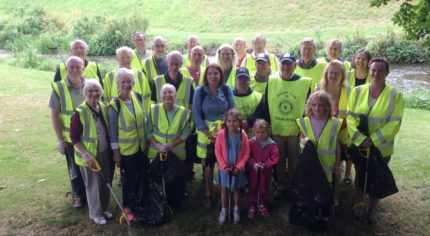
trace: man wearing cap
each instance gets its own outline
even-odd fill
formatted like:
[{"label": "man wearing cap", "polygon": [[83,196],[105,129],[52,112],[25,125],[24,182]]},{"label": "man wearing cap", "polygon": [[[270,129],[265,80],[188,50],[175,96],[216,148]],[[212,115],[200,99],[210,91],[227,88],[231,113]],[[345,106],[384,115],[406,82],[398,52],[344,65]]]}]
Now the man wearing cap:
[{"label": "man wearing cap", "polygon": [[290,182],[299,157],[299,129],[295,122],[296,119],[302,117],[304,113],[305,104],[311,90],[311,79],[294,73],[296,66],[296,61],[295,56],[291,53],[287,53],[280,58],[280,71],[279,76],[269,80],[266,93],[266,99],[268,106],[270,121],[272,128],[274,141],[277,143],[279,151],[279,160],[276,167],[277,181],[277,187],[274,196],[279,198],[285,194],[288,187],[286,180],[286,159],[288,159],[288,178]]},{"label": "man wearing cap", "polygon": [[323,76],[325,65],[325,63],[318,61],[315,57],[315,52],[316,48],[314,40],[310,38],[306,38],[301,41],[300,46],[300,58],[297,62],[297,66],[294,72],[302,76],[311,78],[313,84],[311,88],[314,89],[314,86],[319,83],[319,82]]},{"label": "man wearing cap", "polygon": [[254,90],[264,95],[266,91],[267,83],[274,75],[274,74],[271,69],[271,65],[270,58],[269,54],[263,53],[262,54],[258,54],[255,59],[256,72],[254,76],[253,75],[250,81],[250,87]]},{"label": "man wearing cap", "polygon": [[[187,53],[183,55],[183,68],[185,68],[191,65],[191,51],[194,47],[199,45],[199,40],[197,36],[195,35],[189,35],[187,39]],[[209,61],[206,55],[203,55],[203,62],[202,60],[201,66],[206,67],[209,63]]]},{"label": "man wearing cap", "polygon": [[158,36],[154,38],[152,46],[152,55],[147,58],[144,62],[144,71],[148,79],[149,80],[153,80],[158,76],[167,73],[166,54],[165,56],[167,49],[167,44],[166,40],[162,37]]},{"label": "man wearing cap", "polygon": [[263,35],[259,34],[258,34],[252,39],[252,43],[253,51],[251,54],[248,54],[241,64],[241,67],[245,67],[248,68],[249,72],[251,75],[255,74],[257,69],[256,66],[256,59],[257,55],[264,53],[269,55],[268,56],[270,61],[270,66],[273,72],[274,71],[278,71],[278,61],[277,57],[273,54],[269,53],[265,51],[266,43],[266,39]]},{"label": "man wearing cap", "polygon": [[132,60],[131,63],[131,67],[136,70],[144,71],[144,62],[148,57],[152,55],[152,51],[148,49],[146,49],[146,45],[148,40],[148,38],[146,34],[142,32],[135,32],[133,36],[133,40],[135,47]]},{"label": "man wearing cap", "polygon": [[236,71],[236,87],[233,91],[234,99],[234,104],[235,108],[239,110],[242,114],[244,119],[242,122],[242,126],[247,132],[249,138],[253,136],[252,128],[255,120],[259,118],[267,120],[268,118],[266,103],[264,98],[261,93],[253,90],[250,86],[250,77],[248,69],[244,67],[239,67]]}]

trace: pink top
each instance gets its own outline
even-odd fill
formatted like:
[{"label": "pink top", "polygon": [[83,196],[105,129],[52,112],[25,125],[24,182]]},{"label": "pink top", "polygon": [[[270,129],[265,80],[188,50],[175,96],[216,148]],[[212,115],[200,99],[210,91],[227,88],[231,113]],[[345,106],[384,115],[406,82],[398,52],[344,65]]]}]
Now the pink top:
[{"label": "pink top", "polygon": [[253,167],[255,163],[264,163],[267,168],[270,168],[276,165],[278,161],[279,157],[278,148],[275,142],[271,139],[270,138],[263,144],[258,143],[254,136],[249,142],[250,152],[250,157],[247,163],[248,167]]},{"label": "pink top", "polygon": [[311,118],[310,116],[310,120],[312,127],[313,132],[316,140],[319,140],[321,133],[325,126],[327,122],[327,119],[319,120],[315,118],[312,116]]},{"label": "pink top", "polygon": [[[224,170],[227,166],[228,151],[226,146],[225,133],[225,129],[221,129],[218,133],[215,144],[215,153],[218,164],[220,170]],[[247,161],[249,158],[250,152],[248,140],[246,133],[244,130],[242,130],[241,145],[240,144],[239,159],[235,167],[236,168],[240,170],[243,170]]]}]

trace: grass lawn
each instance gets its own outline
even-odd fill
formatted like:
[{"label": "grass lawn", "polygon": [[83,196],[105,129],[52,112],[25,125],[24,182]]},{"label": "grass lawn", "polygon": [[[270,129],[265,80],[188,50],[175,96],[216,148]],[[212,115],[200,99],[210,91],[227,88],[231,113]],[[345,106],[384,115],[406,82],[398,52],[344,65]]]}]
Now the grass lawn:
[{"label": "grass lawn", "polygon": [[[48,101],[53,73],[18,68],[0,64],[0,129],[0,217],[0,235],[87,235],[102,234],[113,235],[124,234],[137,235],[149,233],[159,235],[200,234],[213,234],[232,235],[236,234],[255,235],[259,234],[282,235],[310,235],[305,228],[290,225],[288,218],[288,203],[281,201],[270,201],[269,206],[272,216],[266,219],[247,220],[244,210],[242,216],[243,220],[241,225],[219,227],[216,221],[218,212],[214,211],[207,213],[203,208],[203,187],[199,170],[189,191],[191,196],[185,201],[184,210],[174,216],[172,221],[164,226],[148,228],[136,226],[129,229],[112,221],[106,226],[96,226],[88,220],[87,209],[75,210],[71,207],[71,199],[64,196],[69,189],[65,159],[56,152],[55,136],[50,124]],[[383,200],[381,207],[380,222],[377,229],[387,235],[421,235],[430,233],[430,184],[428,180],[430,173],[430,161],[427,157],[430,152],[429,139],[430,127],[430,111],[406,109],[401,130],[397,137],[395,153],[390,164],[400,190],[398,194]],[[338,235],[369,235],[375,230],[364,224],[353,220],[351,207],[354,203],[352,188],[341,187],[340,195],[341,204],[336,211],[334,222],[328,233]],[[118,212],[111,198],[111,209]],[[115,192],[120,190],[115,186]]]}]

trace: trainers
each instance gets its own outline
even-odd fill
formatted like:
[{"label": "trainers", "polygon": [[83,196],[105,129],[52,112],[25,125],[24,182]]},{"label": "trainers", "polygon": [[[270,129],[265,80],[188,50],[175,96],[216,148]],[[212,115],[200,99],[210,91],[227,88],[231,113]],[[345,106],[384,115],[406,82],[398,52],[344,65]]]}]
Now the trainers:
[{"label": "trainers", "polygon": [[261,215],[261,216],[265,217],[269,217],[270,215],[269,211],[268,210],[264,205],[260,205],[259,210],[259,211]]},{"label": "trainers", "polygon": [[106,211],[105,210],[104,215],[107,219],[111,219],[113,216],[113,215],[110,211]]},{"label": "trainers", "polygon": [[240,214],[239,210],[234,210],[233,215],[233,224],[238,224],[240,221]]},{"label": "trainers", "polygon": [[218,216],[218,221],[220,225],[224,225],[226,222],[227,212],[225,211],[221,211],[219,217]]},{"label": "trainers", "polygon": [[209,211],[210,210],[213,208],[213,202],[211,197],[209,196],[207,196],[205,203],[205,209]]},{"label": "trainers", "polygon": [[94,218],[93,219],[94,223],[97,225],[103,225],[107,224],[107,222],[105,218],[103,217],[96,217]]},{"label": "trainers", "polygon": [[369,209],[367,220],[369,224],[370,225],[372,226],[377,224],[378,221],[377,216],[377,210],[375,209],[371,209],[370,211]]},{"label": "trainers", "polygon": [[76,209],[82,208],[83,206],[82,199],[78,197],[74,197],[73,203],[73,207]]},{"label": "trainers", "polygon": [[256,215],[255,207],[251,207],[248,211],[248,215],[247,215],[249,219],[254,219]]}]

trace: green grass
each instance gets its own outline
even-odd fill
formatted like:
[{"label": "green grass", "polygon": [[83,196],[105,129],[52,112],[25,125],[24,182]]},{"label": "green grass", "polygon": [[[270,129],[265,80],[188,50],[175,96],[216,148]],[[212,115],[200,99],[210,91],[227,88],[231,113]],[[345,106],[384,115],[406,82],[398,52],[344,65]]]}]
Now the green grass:
[{"label": "green grass", "polygon": [[391,18],[398,7],[399,3],[392,3],[380,8],[371,7],[368,0],[351,1],[331,0],[314,1],[310,0],[281,1],[277,0],[258,1],[254,0],[248,1],[219,0],[213,1],[180,0],[172,1],[100,1],[90,0],[64,1],[44,0],[36,1],[22,0],[18,7],[13,0],[0,0],[0,5],[5,6],[1,10],[5,14],[11,14],[18,8],[30,9],[34,7],[44,7],[51,15],[59,17],[66,25],[70,25],[80,17],[100,15],[117,16],[124,16],[124,14],[141,14],[149,20],[149,27],[148,32],[151,37],[162,34],[171,44],[173,49],[181,47],[185,42],[187,35],[196,34],[200,37],[202,45],[209,46],[214,44],[229,43],[236,36],[243,36],[247,41],[249,46],[252,37],[257,33],[261,33],[267,36],[269,50],[279,49],[284,51],[299,43],[305,37],[314,37],[325,41],[336,37],[344,39],[358,32],[367,36],[381,34],[390,29],[399,30],[391,23]]},{"label": "green grass", "polygon": [[[70,198],[66,198],[65,194],[69,189],[65,159],[56,152],[55,136],[51,127],[48,104],[53,73],[19,68],[0,64],[0,129],[0,207],[0,235],[20,234],[49,235],[91,235],[95,234],[120,235],[128,233],[132,235],[148,234],[167,235],[192,234],[215,234],[228,235],[241,234],[254,235],[258,234],[285,235],[310,234],[304,228],[290,225],[288,218],[288,202],[270,200],[269,205],[272,214],[271,218],[249,221],[243,213],[243,221],[240,225],[220,227],[216,221],[218,212],[214,211],[207,213],[203,208],[203,199],[204,187],[198,169],[193,185],[189,187],[190,197],[184,203],[184,210],[174,216],[172,222],[159,227],[149,227],[135,226],[129,230],[115,222],[111,222],[105,227],[96,226],[88,220],[87,209],[77,210],[72,209]],[[427,157],[430,152],[430,139],[427,135],[430,131],[430,111],[411,109],[406,109],[401,130],[397,138],[395,152],[390,165],[401,192],[382,201],[381,219],[378,229],[388,235],[419,235],[429,233],[430,197],[428,178],[430,174],[430,161]],[[362,223],[353,221],[351,207],[354,203],[354,194],[351,188],[341,187],[339,194],[341,204],[336,213],[334,223],[328,233],[336,235],[372,235],[373,229]],[[111,199],[111,209],[118,212],[113,199]],[[119,189],[115,186],[115,191],[119,194]]]}]

